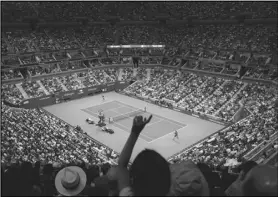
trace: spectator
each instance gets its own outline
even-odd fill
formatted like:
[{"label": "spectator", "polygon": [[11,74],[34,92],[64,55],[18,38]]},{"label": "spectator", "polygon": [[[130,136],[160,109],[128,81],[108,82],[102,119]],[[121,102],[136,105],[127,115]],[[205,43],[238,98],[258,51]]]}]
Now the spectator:
[{"label": "spectator", "polygon": [[277,196],[278,187],[277,176],[277,168],[267,165],[258,165],[250,170],[247,174],[242,182],[242,191],[244,196]]},{"label": "spectator", "polygon": [[[257,163],[253,161],[247,161],[239,166],[238,168],[240,172],[240,174],[238,176],[237,180],[232,183],[232,184],[228,182],[227,185],[230,185],[228,189],[225,192],[226,195],[229,196],[241,196],[243,195],[241,190],[240,187],[241,184],[244,179],[249,171],[256,166],[257,166]],[[223,179],[222,177],[223,182],[227,182]]]},{"label": "spectator", "polygon": [[85,173],[80,167],[74,166],[71,166],[64,168],[57,173],[55,180],[55,186],[57,190],[61,195],[66,196],[75,196],[81,193],[85,187],[86,185],[87,178]]},{"label": "spectator", "polygon": [[168,193],[170,185],[170,172],[168,163],[161,155],[156,152],[152,150],[147,149],[138,154],[132,164],[130,170],[131,183],[131,187],[133,191],[136,196],[157,196],[159,195],[164,196]]},{"label": "spectator", "polygon": [[196,165],[191,161],[185,161],[180,163],[172,164],[171,168],[172,180],[172,184],[169,196],[209,196],[209,186],[204,176],[200,170],[197,165]]},{"label": "spectator", "polygon": [[221,186],[221,179],[219,175],[215,172],[212,171],[212,170],[207,164],[203,163],[198,163],[197,165],[200,170],[204,176],[207,182],[208,183],[210,196],[222,196],[224,195],[224,191],[222,187]]},{"label": "spectator", "polygon": [[118,166],[116,176],[118,183],[118,187],[120,192],[120,196],[134,195],[151,196],[156,196],[160,195],[165,196],[168,194],[170,187],[171,179],[169,165],[167,161],[160,155],[154,151],[150,150],[145,150],[138,154],[130,168],[130,171],[127,170],[127,166],[133,150],[135,144],[141,132],[147,123],[149,123],[152,117],[151,116],[147,119],[137,115],[134,119],[131,133],[125,145],[121,154],[118,162]]}]

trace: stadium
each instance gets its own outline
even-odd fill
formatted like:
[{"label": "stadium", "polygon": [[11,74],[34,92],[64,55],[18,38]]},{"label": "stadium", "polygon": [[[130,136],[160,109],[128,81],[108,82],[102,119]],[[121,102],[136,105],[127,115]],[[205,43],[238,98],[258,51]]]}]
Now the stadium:
[{"label": "stadium", "polygon": [[6,196],[131,196],[135,195],[164,196],[251,196],[256,195],[277,196],[278,132],[277,109],[278,105],[277,42],[277,2],[104,2],[75,1],[69,2],[1,2],[1,181],[1,195]]}]

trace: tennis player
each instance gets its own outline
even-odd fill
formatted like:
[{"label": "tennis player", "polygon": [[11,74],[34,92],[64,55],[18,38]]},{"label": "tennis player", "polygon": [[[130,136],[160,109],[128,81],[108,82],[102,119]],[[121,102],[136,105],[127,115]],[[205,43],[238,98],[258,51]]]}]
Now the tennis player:
[{"label": "tennis player", "polygon": [[102,101],[105,101],[105,98],[103,94],[102,97]]},{"label": "tennis player", "polygon": [[175,139],[179,139],[177,130],[175,130],[173,140]]}]

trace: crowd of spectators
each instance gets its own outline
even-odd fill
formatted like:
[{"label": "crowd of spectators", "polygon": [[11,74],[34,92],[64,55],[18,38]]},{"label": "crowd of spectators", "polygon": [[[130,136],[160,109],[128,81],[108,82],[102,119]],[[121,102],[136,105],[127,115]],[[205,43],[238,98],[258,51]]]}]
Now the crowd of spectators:
[{"label": "crowd of spectators", "polygon": [[[30,77],[85,68],[90,68],[86,71],[32,80],[24,80],[17,84],[2,84],[1,96],[3,100],[16,105],[27,98],[32,98],[114,82],[118,80],[129,81],[137,78],[137,81],[125,89],[125,91],[147,99],[171,102],[172,106],[198,114],[210,115],[226,123],[234,121],[234,117],[244,102],[244,110],[248,112],[244,119],[209,137],[169,159],[171,163],[180,163],[189,159],[195,163],[204,163],[212,169],[219,171],[230,162],[239,163],[250,160],[262,163],[277,153],[278,145],[276,141],[278,125],[274,104],[277,100],[277,92],[274,86],[256,83],[245,83],[239,80],[229,80],[217,77],[203,76],[172,69],[150,68],[140,68],[134,69],[130,67],[120,68],[89,69],[93,67],[114,64],[132,64],[132,56],[139,56],[139,64],[161,64],[176,67],[183,62],[183,57],[190,57],[183,66],[192,69],[235,75],[240,71],[237,67],[209,62],[201,62],[197,58],[208,58],[218,60],[238,60],[245,64],[250,64],[244,76],[259,79],[278,80],[277,69],[269,65],[275,64],[274,57],[269,54],[277,50],[277,29],[272,26],[258,25],[252,26],[225,24],[221,25],[200,25],[192,27],[144,26],[128,25],[120,26],[101,26],[97,25],[92,28],[38,29],[32,32],[28,30],[4,31],[1,37],[1,54],[9,52],[17,55],[2,57],[1,66],[37,63],[41,62],[90,57],[103,57],[99,59],[92,59],[88,61],[66,61],[27,68]],[[59,195],[54,186],[54,178],[58,171],[67,165],[79,166],[86,172],[88,188],[95,184],[93,179],[107,173],[111,163],[115,163],[118,158],[117,153],[92,139],[84,132],[71,126],[41,109],[25,109],[9,107],[2,103],[1,144],[1,169],[4,175],[3,183],[6,194],[47,195]],[[111,2],[4,2],[2,6],[2,19],[6,22],[22,21],[26,17],[34,17],[49,21],[77,21],[77,17],[84,16],[96,21],[103,20],[110,16],[116,16],[125,20],[152,20],[158,15],[165,15],[178,19],[196,14],[199,19],[226,19],[237,12],[252,12],[252,18],[277,17],[276,3],[266,2],[187,2],[120,2],[116,4]],[[167,48],[151,49],[102,49],[105,44],[165,44]],[[1,70],[1,79],[6,80],[26,77],[22,70],[14,69]],[[66,52],[43,52],[63,49],[78,49],[78,53],[73,50]],[[21,55],[29,52],[40,52],[35,55]],[[42,177],[39,169],[43,168]],[[94,195],[101,191],[93,191]],[[91,195],[89,190],[85,195]],[[254,52],[240,52],[245,50]]]},{"label": "crowd of spectators", "polygon": [[23,77],[20,71],[16,69],[12,70],[14,69],[9,69],[11,70],[2,70],[1,75],[1,79],[4,80],[14,79],[23,78]]},{"label": "crowd of spectators", "polygon": [[[185,94],[185,97],[179,101],[177,105],[188,110],[193,109],[198,105],[206,98],[207,98],[222,84],[224,80],[220,78],[210,77],[204,76],[199,79],[200,80],[194,80],[196,81],[195,84],[193,80],[192,80],[190,84],[192,84],[193,82],[193,86],[188,85],[187,87],[191,88],[193,87],[192,92],[191,90],[190,94]],[[201,84],[200,86],[198,85]]]},{"label": "crowd of spectators", "polygon": [[78,77],[78,74],[76,73],[72,74],[63,76],[59,76],[58,78],[62,84],[66,87],[68,91],[77,90],[85,87],[84,85]]},{"label": "crowd of spectators", "polygon": [[233,115],[236,113],[240,106],[239,101],[246,98],[251,97],[256,100],[256,96],[252,96],[251,92],[256,92],[261,93],[260,86],[254,90],[252,84],[244,83],[240,81],[231,80],[227,80],[218,77],[198,76],[194,74],[184,72],[180,73],[176,71],[162,70],[158,72],[154,69],[150,69],[150,78],[142,78],[145,80],[137,82],[125,89],[125,91],[137,95],[156,100],[161,100],[165,99],[170,102],[175,106],[187,111],[215,116],[225,122],[233,121]]},{"label": "crowd of spectators", "polygon": [[133,79],[133,72],[134,72],[132,68],[128,67],[124,67],[123,69],[122,67],[122,71],[121,74],[122,72],[121,79],[123,81],[127,81]]},{"label": "crowd of spectators", "polygon": [[33,52],[37,51],[36,45],[34,42],[36,41],[34,37],[34,34],[28,30],[19,30],[15,31],[5,32],[8,41],[10,45],[14,48],[16,52],[24,53],[29,52]]},{"label": "crowd of spectators", "polygon": [[[191,28],[179,27],[175,28],[165,27],[146,27],[124,26],[121,32],[118,44],[165,44],[172,47],[167,48],[166,56],[180,55],[184,56],[188,51],[186,49],[190,47],[195,47],[195,49],[191,49],[188,55],[206,58],[225,59],[230,58],[232,54],[224,50],[247,50],[268,53],[272,53],[277,47],[277,35],[276,28],[272,26],[255,25],[251,26],[231,25],[199,25]],[[10,45],[20,52],[33,52],[39,49],[43,51],[50,50],[87,48],[88,47],[99,47],[106,44],[115,44],[116,39],[115,37],[118,30],[114,27],[109,26],[105,27],[97,26],[93,29],[65,28],[57,30],[46,29],[34,32],[17,31],[9,32],[5,32],[6,38]],[[251,57],[242,53],[239,60],[246,61],[249,59],[249,63],[262,63],[266,61],[267,57],[261,56],[257,57],[255,56]],[[145,55],[150,55],[161,54],[162,51],[147,50]],[[2,42],[2,48],[6,48],[6,42]],[[200,48],[209,48],[211,50],[197,49]],[[110,53],[111,49],[109,49],[109,55],[114,55],[115,53]],[[144,52],[137,51],[138,54],[144,54]],[[119,49],[117,53],[123,53]],[[145,33],[140,33],[141,30]],[[269,36],[262,36],[267,34]]]},{"label": "crowd of spectators", "polygon": [[109,74],[108,75],[112,80],[114,82],[118,80],[117,78],[118,74],[118,72],[117,74],[118,70],[114,68],[110,68],[106,69],[103,69],[105,73]]},{"label": "crowd of spectators", "polygon": [[169,99],[167,100],[172,100],[176,102],[177,102],[181,99],[182,99],[184,95],[183,96],[183,92],[185,87],[186,82],[192,78],[193,76],[192,74],[188,73],[181,73],[179,77],[175,79],[175,83],[172,83],[175,85],[175,89],[171,92],[168,93],[165,98]]},{"label": "crowd of spectators", "polygon": [[78,76],[79,78],[83,83],[86,87],[90,87],[95,86],[100,84],[100,82],[98,82],[93,74],[93,71],[90,70],[89,72],[84,72],[78,73]]},{"label": "crowd of spectators", "polygon": [[37,32],[33,33],[34,37],[34,41],[38,47],[40,51],[45,51],[58,50],[60,47],[59,43],[56,42],[45,33],[46,32],[42,30],[40,31],[35,31]]},{"label": "crowd of spectators", "polygon": [[[228,108],[234,105],[238,107],[236,98],[241,99],[236,94],[242,94],[244,83],[237,81],[227,81],[221,78],[211,79],[207,77],[182,72],[182,73],[173,70],[149,69],[149,74],[147,69],[140,68],[135,71],[137,79],[143,80],[136,85],[132,91],[137,92],[135,93],[156,99],[165,99],[173,101],[177,107],[181,107],[183,109],[211,115],[215,115],[226,121],[230,120],[232,113],[238,109],[233,109],[229,115],[223,115],[219,108],[224,106]],[[21,85],[23,89],[30,98],[43,96],[45,93],[44,87],[51,92],[56,92],[60,90],[75,90],[96,85],[109,83],[117,81],[120,73],[120,69],[110,68],[109,69],[93,70],[85,71],[64,76],[59,76],[57,79],[53,77],[43,80],[41,80],[43,87],[35,81],[24,81]],[[64,67],[60,64],[49,65],[45,67],[33,67],[28,68],[30,75],[34,76],[51,73],[60,72],[62,68],[71,69],[65,66],[74,63],[67,63]],[[2,72],[2,80],[11,79],[15,76],[23,78],[21,72],[15,70],[14,72]],[[122,71],[122,80],[131,80],[133,77],[133,70],[130,68],[124,68]],[[16,96],[12,96],[12,98],[21,99]],[[63,84],[67,88],[62,88]],[[229,102],[231,98],[233,103]],[[79,64],[84,65],[81,61]],[[228,101],[229,105],[225,106]],[[50,82],[52,78],[54,82]],[[140,86],[144,88],[139,89]]]},{"label": "crowd of spectators", "polygon": [[275,119],[275,113],[274,104],[277,97],[274,85],[252,84],[248,84],[238,81],[232,81],[214,77],[202,76],[198,76],[188,73],[172,75],[172,78],[166,78],[169,71],[165,71],[153,76],[150,81],[137,82],[125,89],[126,92],[152,99],[162,99],[172,100],[175,105],[188,111],[194,111],[217,116],[224,121],[232,121],[234,116],[240,107],[240,102],[245,101],[247,109],[249,110],[249,115],[246,119],[207,139],[176,157],[176,161],[189,159],[198,162],[204,162],[213,167],[220,167],[227,163],[228,160],[234,160],[241,162],[244,155],[255,148],[269,146],[264,151],[261,157],[257,158],[258,162],[268,158],[273,152],[277,151],[277,146],[274,145],[268,146],[269,141],[277,134],[278,123]]},{"label": "crowd of spectators", "polygon": [[20,56],[19,58],[22,63],[22,64],[26,65],[29,64],[33,64],[38,63],[34,55],[29,56],[25,55],[26,56]]},{"label": "crowd of spectators", "polygon": [[100,69],[101,70],[92,70],[92,75],[95,76],[96,80],[97,78],[98,80],[101,84],[105,84],[113,82],[113,80],[104,70]]},{"label": "crowd of spectators", "polygon": [[27,69],[29,72],[31,76],[36,76],[48,74],[62,72],[60,68],[59,64],[45,64],[47,65],[32,67],[28,67]]},{"label": "crowd of spectators", "polygon": [[[77,166],[84,170],[86,177],[85,186],[80,191],[82,195],[91,196],[91,195],[102,194],[108,196],[112,191],[118,194],[122,192],[121,189],[124,189],[117,184],[113,186],[108,182],[116,179],[120,185],[122,179],[118,179],[114,170],[119,170],[119,167],[124,167],[129,159],[132,152],[126,150],[135,145],[136,140],[132,143],[131,140],[127,141],[125,147],[120,155],[89,137],[84,131],[73,127],[41,109],[31,109],[31,110],[12,108],[2,104],[4,106],[1,108],[3,118],[1,126],[3,143],[1,144],[1,156],[4,195],[17,195],[22,194],[34,196],[33,195],[52,195],[57,196],[64,193],[59,189],[57,182],[53,180],[57,179],[60,170],[66,167]],[[195,178],[198,169],[200,179],[200,173],[203,177],[202,183],[200,183],[204,187],[204,180],[207,182],[209,188],[207,195],[223,195],[226,189],[226,195],[229,190],[228,188],[242,173],[246,173],[259,164],[260,162],[252,160],[253,163],[252,166],[247,165],[251,160],[246,161],[241,157],[249,151],[261,145],[265,146],[269,140],[276,134],[277,123],[274,128],[272,123],[274,108],[261,116],[251,116],[244,120],[204,140],[199,144],[177,155],[170,160],[170,167],[169,173],[174,177],[188,169],[191,174],[194,173]],[[276,142],[271,143],[271,146],[268,146],[269,149],[265,149],[264,159],[268,158],[266,154],[274,153],[278,146]],[[139,159],[139,153],[133,164],[131,164],[131,175],[133,177],[136,172],[133,171],[137,162],[147,162],[143,158]],[[229,168],[225,166],[226,162],[229,160],[238,159],[237,167]],[[143,151],[142,153],[152,155],[149,159],[162,157],[149,150]],[[152,170],[161,171],[162,160],[154,165]],[[183,180],[188,180],[189,173],[179,179],[175,179],[173,185]],[[165,192],[177,192],[177,188],[170,188],[170,184],[165,190]],[[193,169],[192,163],[189,166],[188,160],[198,165]],[[184,168],[178,168],[178,163],[183,163]],[[144,174],[145,178],[147,176],[151,177],[154,175],[150,173]],[[191,192],[201,192],[203,189],[195,189]],[[188,192],[188,188],[182,187],[183,192]],[[165,178],[165,175],[159,174],[159,179]],[[120,191],[116,192],[116,185],[121,188]],[[232,190],[232,192],[240,192],[238,191],[239,188]],[[140,165],[138,167],[143,169],[142,170],[148,170]],[[111,167],[118,162],[118,167]],[[265,130],[260,129],[262,127],[266,128]],[[254,128],[258,132],[254,133]],[[129,138],[133,138],[132,133]],[[132,130],[133,133],[136,132],[134,129]],[[14,132],[15,128],[17,132]]]},{"label": "crowd of spectators", "polygon": [[[274,2],[230,2],[226,3],[220,2],[208,2],[204,3],[200,2],[196,2],[192,3],[188,2],[139,2],[121,2],[116,4],[111,2],[69,2],[65,3],[53,2],[6,2],[3,6],[3,17],[4,21],[10,21],[12,15],[15,21],[20,21],[24,19],[24,17],[38,17],[47,21],[76,21],[78,17],[87,17],[99,21],[105,19],[110,16],[117,16],[125,20],[153,20],[158,15],[165,15],[177,19],[181,19],[185,17],[194,15],[203,20],[220,18],[225,19],[229,18],[237,13],[243,13],[248,12],[252,13],[252,18],[274,18],[277,16],[276,5]],[[18,13],[16,15],[12,13]]]},{"label": "crowd of spectators", "polygon": [[[19,84],[26,93],[29,98],[34,98],[43,96],[46,94],[46,90],[50,94],[66,91],[77,90],[82,88],[89,87],[114,82],[118,80],[120,70],[113,68],[107,68],[109,69],[97,70],[90,70],[76,73],[68,74],[64,76],[57,76],[59,77],[51,76],[45,77],[37,79],[31,81],[27,80],[24,81]],[[23,100],[22,92],[18,88],[16,85],[7,85],[3,84],[2,89],[2,95],[4,95],[3,99],[4,98],[12,102],[10,103],[18,103]],[[31,67],[27,69],[32,76],[36,76],[45,74],[61,72],[60,68],[62,63],[58,64],[46,65],[46,67]],[[21,73],[17,70],[12,71],[2,71],[2,80],[21,78],[23,79]],[[133,76],[133,70],[130,68],[125,68],[122,72],[122,81],[131,80]]]},{"label": "crowd of spectators", "polygon": [[[79,132],[69,125],[57,118],[47,113],[40,109],[24,110],[26,109],[14,109],[4,105],[2,109],[2,119],[3,123],[2,125],[4,133],[1,134],[4,138],[1,152],[3,156],[2,158],[2,162],[12,161],[10,160],[21,161],[19,160],[34,162],[38,161],[38,159],[52,163],[59,162],[60,164],[74,162],[79,159],[92,164],[100,164],[101,160],[98,156],[99,152],[112,154],[112,152],[99,144],[94,141],[85,134]],[[113,152],[112,157],[116,158]],[[97,151],[98,148],[102,151]],[[12,132],[16,130],[18,132]]]},{"label": "crowd of spectators", "polygon": [[142,68],[138,68],[137,70],[136,68],[137,76],[136,74],[137,78],[137,79],[142,80],[146,78],[147,78],[147,71],[148,73],[147,69]]},{"label": "crowd of spectators", "polygon": [[[24,180],[25,191],[30,189],[28,184],[32,184],[36,185],[36,195],[58,195],[54,185],[53,186],[54,177],[50,176],[46,181],[44,175],[52,175],[57,173],[56,170],[67,165],[77,165],[87,169],[88,181],[89,186],[95,177],[99,177],[100,173],[105,174],[111,165],[118,157],[117,153],[90,138],[85,132],[79,131],[57,118],[47,113],[41,109],[34,109],[28,110],[24,109],[12,108],[2,104],[1,112],[2,116],[1,132],[1,164],[1,168],[5,172],[3,180],[4,188],[5,192],[10,192],[9,195],[22,195],[23,190],[17,191],[13,187],[13,191],[9,191],[10,186],[18,187],[17,179],[10,180],[5,178],[12,175],[8,173],[13,170],[14,176],[20,176],[20,169],[21,165],[31,165],[24,169],[29,171],[33,164],[38,168],[36,180],[30,180],[34,175],[28,171],[24,172],[29,175]],[[27,195],[35,195],[32,193],[27,193]]]},{"label": "crowd of spectators", "polygon": [[57,77],[52,77],[50,78],[46,78],[40,79],[40,81],[45,88],[49,94],[53,94],[61,92],[65,92],[66,91],[61,84],[57,81]]},{"label": "crowd of spectators", "polygon": [[73,34],[73,35],[81,46],[85,48],[90,48],[97,47],[97,40],[92,36],[93,34],[92,35],[93,30],[89,29],[77,28],[79,29],[74,29],[72,30]]},{"label": "crowd of spectators", "polygon": [[[273,87],[269,87],[262,85],[260,86],[251,86],[249,89],[249,96],[255,99],[254,95],[255,96],[260,95],[260,99],[257,100],[257,102],[262,101],[262,103],[254,105],[254,111],[253,112],[257,111],[257,113],[248,117],[244,120],[214,135],[200,143],[192,148],[177,156],[178,159],[189,159],[201,161],[206,161],[204,162],[209,163],[213,166],[218,167],[226,163],[230,159],[234,159],[240,162],[243,160],[242,156],[247,153],[253,149],[258,148],[258,146],[265,147],[277,134],[277,128],[278,126],[274,116],[276,110],[270,106],[275,102],[275,97],[273,97]],[[268,148],[270,149],[264,151],[274,150],[278,148],[274,144]],[[268,111],[259,110],[262,106],[268,108]],[[222,109],[227,113],[230,113],[227,107],[226,109]],[[271,155],[264,154],[264,159]],[[260,90],[260,93],[253,91],[255,90]],[[263,91],[266,95],[261,94]],[[249,155],[251,159],[253,155]],[[233,107],[237,107],[234,104]]]},{"label": "crowd of spectators", "polygon": [[206,100],[205,100],[196,107],[196,111],[212,115],[219,109],[236,94],[244,84],[243,82],[233,81],[227,81],[211,95],[211,97]]},{"label": "crowd of spectators", "polygon": [[19,104],[24,98],[22,94],[18,88],[17,88],[15,84],[2,84],[1,89],[1,95],[2,99],[13,104]]},{"label": "crowd of spectators", "polygon": [[113,65],[118,64],[123,64],[127,63],[123,61],[123,58],[119,57],[106,57],[108,58],[103,58],[99,60],[100,63],[104,65],[111,65],[115,64]]},{"label": "crowd of spectators", "polygon": [[[248,117],[247,119],[240,123],[216,134],[205,140],[199,144],[184,152],[176,157],[175,159],[181,160],[188,159],[192,160],[196,162],[204,162],[214,167],[219,167],[225,164],[229,159],[234,159],[238,162],[242,162],[242,156],[250,151],[255,148],[263,142],[268,142],[269,138],[270,138],[277,134],[273,125],[269,126],[262,124],[264,117],[260,118],[256,117]],[[263,126],[267,126],[263,131],[259,131],[258,127],[259,128]]]},{"label": "crowd of spectators", "polygon": [[47,35],[51,35],[51,36],[57,44],[58,42],[61,47],[60,49],[76,49],[80,48],[80,46],[79,44],[73,36],[72,37],[73,33],[70,29],[51,29],[47,31]]},{"label": "crowd of spectators", "polygon": [[[244,99],[252,101],[252,104],[247,104],[252,114],[242,121],[204,140],[200,143],[170,159],[176,163],[186,160],[191,160],[196,163],[205,162],[211,169],[218,169],[223,167],[232,160],[240,163],[245,159],[245,155],[259,163],[269,158],[277,149],[277,144],[270,142],[277,133],[278,124],[275,120],[275,109],[271,107],[274,104],[276,97],[275,87],[269,85],[255,84],[248,84],[244,86],[239,82],[226,80],[219,78],[204,76],[198,76],[194,74],[181,72],[173,70],[151,69],[143,69],[141,68],[136,71],[141,75],[145,76],[143,81],[137,81],[134,86],[130,86],[126,89],[135,93],[142,93],[150,98],[162,99],[165,98],[171,100],[171,96],[174,91],[178,95],[185,93],[177,102],[184,107],[192,108],[192,106],[204,103],[205,98],[217,99],[226,92],[224,95],[232,94],[242,87],[242,89],[225,106],[225,96],[221,106],[217,104],[217,108],[211,111],[221,110],[215,115],[225,119],[231,119],[233,115],[239,108],[239,101]],[[40,111],[35,110],[11,109],[4,105],[4,124],[5,128],[0,128],[4,131],[5,144],[2,143],[2,154],[4,158],[1,163],[12,163],[19,160],[35,162],[39,160],[44,161],[52,166],[65,164],[77,162],[81,160],[87,163],[101,165],[104,157],[100,157],[97,153],[92,157],[86,156],[91,150],[83,152],[84,148],[88,147],[92,143],[82,139],[86,145],[78,147],[71,146],[70,144],[76,144],[75,138],[71,139],[71,135],[65,132],[71,132],[76,135],[76,131],[68,128],[66,124],[53,117]],[[55,89],[49,89],[49,87],[56,87],[50,81],[59,84],[55,79],[48,80],[43,78],[41,82],[49,92],[62,91],[61,86]],[[102,71],[90,71],[93,76],[103,78],[105,75],[114,76],[116,71],[107,69]],[[42,143],[40,146],[36,143],[26,144],[26,139],[31,140],[39,138],[48,143]],[[86,72],[76,75],[72,75],[70,81],[74,81],[78,78],[86,77]],[[3,92],[10,92],[17,88],[3,84]],[[34,87],[34,91],[39,92],[35,82],[28,82]],[[62,152],[55,156],[56,151],[52,152],[54,146]],[[134,69],[128,68],[124,69],[132,75]],[[26,93],[30,96],[38,96],[28,90]],[[37,133],[38,129],[46,129],[47,131]],[[19,96],[14,92],[11,95],[12,98]],[[14,128],[20,131],[16,133],[12,132]],[[259,147],[262,148],[258,151],[253,151]],[[21,124],[13,124],[16,120]],[[15,149],[10,148],[16,143]],[[208,108],[213,105],[208,102]],[[150,78],[146,77],[150,71]],[[14,100],[10,102],[16,103],[18,101]],[[26,85],[21,86],[26,90]],[[57,192],[54,188],[52,192]],[[217,93],[216,89],[221,90]],[[81,149],[83,154],[79,153]],[[179,89],[182,90],[179,94]],[[91,162],[88,157],[93,161]]]},{"label": "crowd of spectators", "polygon": [[8,53],[8,46],[5,40],[4,40],[2,36],[1,37],[1,55],[4,55]]},{"label": "crowd of spectators", "polygon": [[37,81],[32,81],[26,80],[28,81],[24,81],[19,85],[21,85],[24,91],[25,91],[29,98],[33,98],[45,96],[46,94],[44,90]]},{"label": "crowd of spectators", "polygon": [[[125,39],[128,44],[133,43],[132,39],[137,39],[138,43],[142,43],[146,40],[154,40],[157,44],[161,43],[169,45],[174,45],[178,47],[167,47],[163,49],[136,50],[124,49],[112,50],[107,48],[106,53],[109,57],[98,60],[91,60],[86,65],[81,61],[77,63],[69,62],[61,62],[59,67],[63,71],[88,67],[105,64],[132,64],[131,57],[122,57],[118,55],[128,55],[132,56],[136,54],[140,56],[145,56],[139,58],[140,64],[159,64],[177,66],[182,62],[181,58],[176,56],[195,58],[208,58],[224,60],[232,60],[237,59],[251,65],[244,77],[260,78],[263,79],[278,80],[277,71],[271,64],[275,64],[274,57],[270,55],[260,55],[251,53],[241,52],[237,55],[233,52],[225,50],[253,50],[264,53],[268,53],[277,48],[275,39],[277,34],[274,27],[258,25],[257,26],[223,25],[211,26],[198,26],[191,28],[178,27],[174,32],[172,28],[164,27],[159,28],[153,27],[132,28],[134,26],[124,26],[121,37]],[[5,37],[2,37],[2,48],[6,48],[6,41],[18,52],[30,52],[38,50],[49,50],[75,48],[85,47],[84,42],[92,40],[100,45],[112,41],[114,38],[115,27],[94,27],[93,30],[87,29],[78,30],[74,29],[64,29],[57,31],[42,30],[34,32],[17,31],[11,32],[5,32]],[[15,64],[24,64],[37,63],[45,60],[50,61],[75,58],[80,58],[94,56],[100,57],[104,51],[95,49],[92,52],[86,51],[82,54],[79,52],[58,53],[42,55],[13,56],[5,57],[2,61],[4,65]],[[216,64],[212,62],[206,63],[198,63],[198,67],[192,60],[184,66],[191,68],[213,72],[220,72],[224,74],[236,75],[238,72],[238,68]],[[30,68],[32,76],[42,73],[50,73],[38,68]],[[143,31],[148,38],[142,37],[140,31]],[[164,58],[151,56],[164,54]],[[187,47],[197,47],[188,50]],[[263,37],[266,33],[270,36]],[[208,47],[214,49],[203,49]],[[117,57],[112,58],[115,54]]]},{"label": "crowd of spectators", "polygon": [[67,62],[62,62],[58,64],[59,67],[62,72],[64,71],[75,70],[80,69],[84,68],[83,69],[87,67],[83,64],[83,62],[81,61],[71,61]]}]

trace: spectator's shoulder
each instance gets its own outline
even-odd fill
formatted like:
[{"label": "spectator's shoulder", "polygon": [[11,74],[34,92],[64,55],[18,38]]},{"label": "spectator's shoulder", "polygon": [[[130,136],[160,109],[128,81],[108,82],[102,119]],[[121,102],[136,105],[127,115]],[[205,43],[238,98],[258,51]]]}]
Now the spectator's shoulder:
[{"label": "spectator's shoulder", "polygon": [[120,191],[119,196],[133,196],[133,193],[131,187],[126,187],[124,188]]}]

